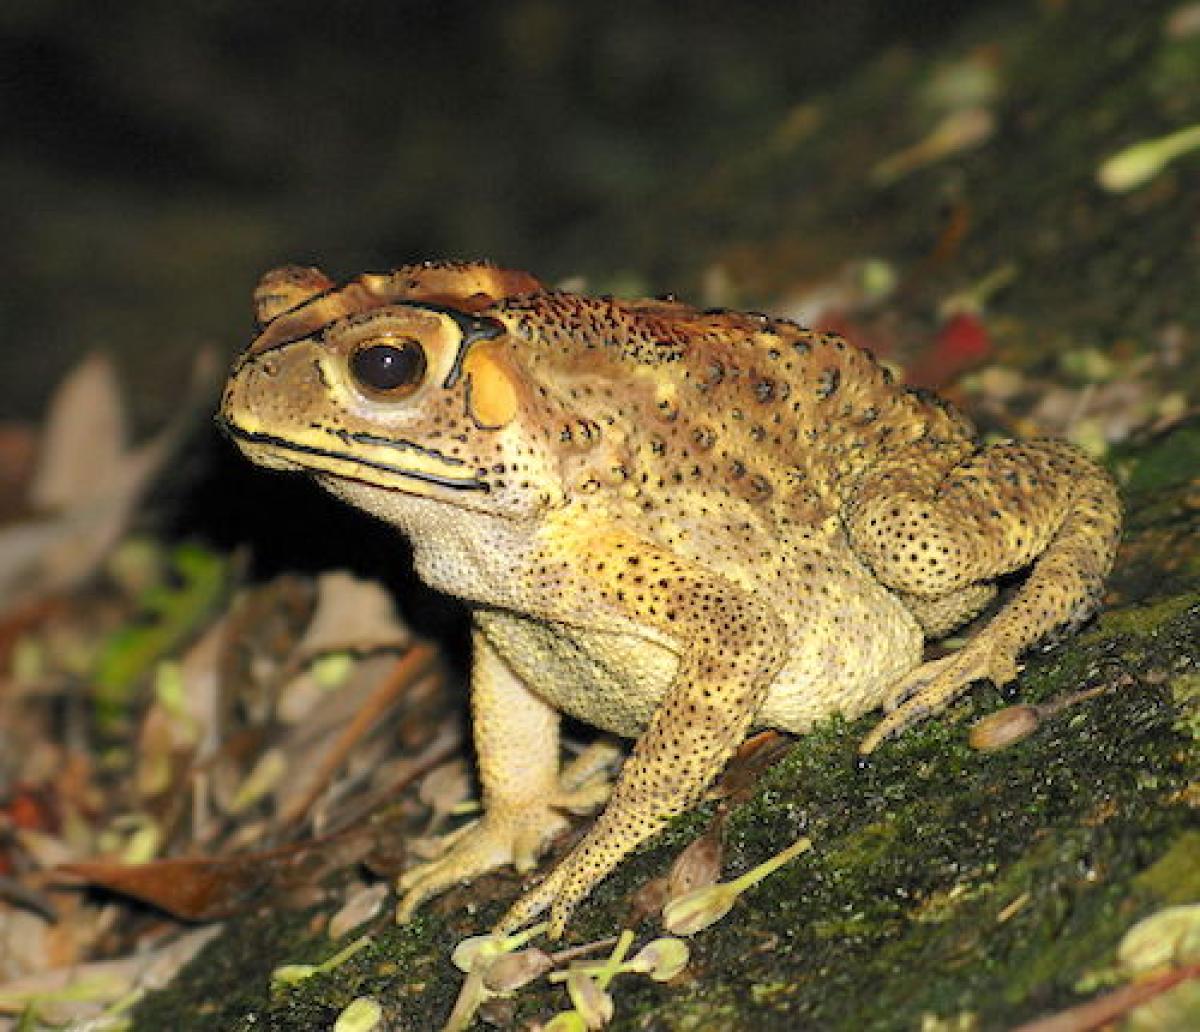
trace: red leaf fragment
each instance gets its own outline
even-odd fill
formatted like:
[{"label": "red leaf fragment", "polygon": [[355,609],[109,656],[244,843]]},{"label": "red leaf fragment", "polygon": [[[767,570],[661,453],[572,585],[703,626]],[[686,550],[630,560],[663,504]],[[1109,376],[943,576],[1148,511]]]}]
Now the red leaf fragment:
[{"label": "red leaf fragment", "polygon": [[940,329],[927,353],[908,369],[907,381],[914,386],[937,388],[948,384],[966,370],[979,364],[989,356],[993,349],[991,338],[984,323],[977,315],[964,312],[953,315]]}]

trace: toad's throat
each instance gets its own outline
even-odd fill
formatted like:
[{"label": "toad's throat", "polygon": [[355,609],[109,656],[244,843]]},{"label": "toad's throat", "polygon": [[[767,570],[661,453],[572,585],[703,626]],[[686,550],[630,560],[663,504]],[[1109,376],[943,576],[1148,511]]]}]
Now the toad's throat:
[{"label": "toad's throat", "polygon": [[[312,457],[383,472],[429,484],[461,491],[489,491],[487,482],[470,477],[456,477],[385,462],[360,455],[295,442],[270,434],[247,430],[226,419],[221,419],[222,427],[235,439],[281,452]],[[462,464],[460,460],[444,457],[413,444],[412,449],[450,464]],[[372,443],[386,443],[392,446],[399,446],[407,442],[378,439]],[[328,470],[336,475],[351,475],[335,470]],[[356,438],[359,434],[346,436]]]}]

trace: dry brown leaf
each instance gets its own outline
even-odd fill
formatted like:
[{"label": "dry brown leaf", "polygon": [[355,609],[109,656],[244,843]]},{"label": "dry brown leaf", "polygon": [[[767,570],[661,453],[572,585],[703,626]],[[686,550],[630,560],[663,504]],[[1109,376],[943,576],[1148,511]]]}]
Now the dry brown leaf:
[{"label": "dry brown leaf", "polygon": [[511,994],[551,970],[555,965],[555,958],[534,946],[526,949],[498,956],[489,963],[483,975],[484,984],[491,992]]},{"label": "dry brown leaf", "polygon": [[762,731],[747,739],[739,748],[710,792],[710,797],[728,800],[733,803],[745,801],[754,793],[763,774],[773,765],[781,760],[795,745],[796,741],[793,737],[774,731]]},{"label": "dry brown leaf", "polygon": [[324,704],[327,698],[341,689],[341,684],[332,693],[325,679],[325,671],[319,671],[312,667],[307,667],[289,680],[280,690],[276,702],[274,716],[282,725],[301,725],[306,723],[315,711]]},{"label": "dry brown leaf", "polygon": [[[161,796],[176,788],[189,768],[206,762],[218,742],[219,700],[217,666],[222,650],[228,616],[218,619],[188,651],[179,663],[164,663],[158,667],[155,679],[155,695],[141,722],[135,781],[140,797],[147,798]],[[197,815],[198,820],[207,815]]]},{"label": "dry brown leaf", "polygon": [[29,486],[35,471],[37,444],[36,433],[31,426],[21,423],[1,423],[0,428],[0,521],[10,520],[20,514],[29,493]]},{"label": "dry brown leaf", "polygon": [[[6,607],[22,582],[30,577],[39,556],[63,537],[64,529],[58,520],[43,520],[9,525],[0,530],[0,608]],[[27,600],[27,607],[34,607],[37,600]]]},{"label": "dry brown leaf", "polygon": [[[1127,1015],[1137,1007],[1162,996],[1182,984],[1200,978],[1200,964],[1193,964],[1139,980],[1098,996],[1084,1003],[1049,1016],[1036,1019],[1015,1028],[1012,1032],[1088,1032],[1105,1027],[1113,1027],[1117,1020]],[[1171,1026],[1163,1025],[1164,1029],[1183,1026]]]},{"label": "dry brown leaf", "polygon": [[[369,733],[405,696],[410,689],[433,671],[438,655],[429,644],[414,645],[399,661],[386,656],[358,663],[356,674],[369,671],[374,674],[377,665],[385,660],[387,672],[384,677],[374,676],[364,697],[355,700],[348,686],[329,698],[330,707],[352,701],[352,713],[335,738],[314,739],[311,732],[316,721],[308,721],[289,736],[292,770],[305,772],[282,785],[277,800],[278,820],[286,826],[303,818],[332,781],[337,772],[360,746]],[[309,743],[306,757],[302,759],[306,737]]]},{"label": "dry brown leaf", "polygon": [[673,863],[667,878],[663,905],[697,889],[714,884],[720,876],[723,857],[725,816],[724,812],[717,815],[707,829],[681,852]]},{"label": "dry brown leaf", "polygon": [[[461,750],[463,743],[463,729],[457,716],[450,716],[431,732],[423,749],[417,755],[395,757],[378,766],[372,773],[370,789],[357,791],[352,799],[345,800],[338,806],[338,820],[342,827],[360,819],[394,802],[402,791],[426,772]],[[383,864],[389,858],[380,856],[379,861]]]},{"label": "dry brown leaf", "polygon": [[206,391],[213,365],[211,352],[200,352],[195,363],[190,398],[185,398],[178,417],[152,440],[135,449],[125,449],[124,418],[110,365],[102,357],[90,356],[67,380],[52,401],[41,461],[30,490],[33,506],[56,514],[45,519],[8,528],[0,533],[0,605],[22,592],[34,598],[65,589],[91,575],[128,526],[137,503],[187,425],[196,398]]},{"label": "dry brown leaf", "polygon": [[[126,996],[134,990],[154,990],[163,986],[210,941],[222,930],[218,925],[187,932],[168,945],[119,959],[57,968],[0,984],[0,1014],[19,1014],[30,1004],[35,1004],[38,1017],[53,1025],[63,1025],[95,1017],[109,1004]],[[72,987],[81,987],[78,993],[72,992]]]},{"label": "dry brown leaf", "polygon": [[[300,721],[285,726],[279,741],[288,758],[288,765],[294,774],[277,787],[274,802],[276,814],[289,815],[305,810],[328,784],[330,775],[323,771],[338,747],[339,737],[380,689],[394,669],[396,661],[392,656],[376,656],[356,662],[348,678],[334,691],[324,691],[318,694]],[[356,747],[363,743],[359,738]]]},{"label": "dry brown leaf", "polygon": [[659,876],[644,883],[630,898],[629,913],[624,923],[625,927],[635,927],[645,919],[660,912],[666,901],[667,876]]},{"label": "dry brown leaf", "polygon": [[298,657],[298,645],[315,612],[316,588],[308,577],[283,575],[265,584],[239,592],[228,614],[218,666],[220,690],[226,707],[244,709],[251,724],[258,725],[268,721],[275,710],[281,683],[293,677],[303,664]]},{"label": "dry brown leaf", "polygon": [[358,862],[367,855],[373,844],[374,830],[363,825],[338,835],[225,858],[192,857],[164,859],[133,865],[101,861],[68,863],[57,868],[58,872],[147,902],[175,916],[187,920],[208,920],[225,917],[318,883],[327,874]]},{"label": "dry brown leaf", "polygon": [[108,355],[92,351],[73,369],[53,393],[42,439],[38,468],[30,488],[30,501],[37,510],[59,511],[89,502],[108,492],[110,483],[117,474],[126,450],[127,422],[114,368]]},{"label": "dry brown leaf", "polygon": [[179,767],[173,761],[176,750],[171,716],[160,702],[154,702],[142,720],[138,735],[137,764],[134,781],[138,797],[144,799],[162,796],[174,786],[174,775]]},{"label": "dry brown leaf", "polygon": [[464,759],[456,758],[431,770],[422,780],[418,792],[418,799],[432,810],[428,834],[443,822],[461,804],[469,799],[471,784]]},{"label": "dry brown leaf", "polygon": [[40,868],[48,869],[75,859],[78,855],[75,849],[61,837],[50,832],[27,828],[17,828],[12,832],[23,852]]},{"label": "dry brown leaf", "polygon": [[1079,389],[1056,386],[1048,388],[1029,414],[1028,419],[1036,433],[1067,437],[1080,444],[1086,443],[1078,438],[1090,433],[1101,445],[1119,443],[1129,438],[1134,431],[1153,422],[1157,416],[1156,404],[1163,394],[1152,382],[1135,375],[1108,383],[1089,383]]},{"label": "dry brown leaf", "polygon": [[197,737],[201,744],[199,754],[202,759],[214,749],[220,727],[220,704],[219,666],[228,619],[228,615],[223,615],[213,623],[182,657],[179,670],[182,681],[182,701],[184,712],[192,723]]},{"label": "dry brown leaf", "polygon": [[166,435],[161,436],[124,455],[113,466],[105,487],[67,511],[57,525],[61,532],[58,540],[41,555],[38,567],[38,587],[44,591],[61,590],[91,574],[126,530],[139,498],[166,458],[170,441]]},{"label": "dry brown leaf", "polygon": [[8,906],[0,906],[0,983],[31,974],[48,966],[47,955],[48,947],[46,942],[50,925],[45,916],[24,909]]},{"label": "dry brown leaf", "polygon": [[[100,943],[110,939],[119,919],[118,908],[110,904],[99,906],[79,894],[56,893],[53,919],[24,907],[0,907],[0,984],[14,979],[35,976],[40,972],[75,965],[94,956]],[[42,895],[41,891],[34,889],[35,894]]]},{"label": "dry brown leaf", "polygon": [[375,917],[380,911],[389,893],[389,885],[381,880],[371,885],[357,888],[330,920],[327,932],[330,938],[337,939]]},{"label": "dry brown leaf", "polygon": [[331,652],[368,652],[382,650],[404,650],[411,644],[412,636],[397,614],[393,600],[384,588],[375,581],[364,580],[342,570],[322,574],[318,580],[318,598],[317,609],[296,652],[306,660]]}]

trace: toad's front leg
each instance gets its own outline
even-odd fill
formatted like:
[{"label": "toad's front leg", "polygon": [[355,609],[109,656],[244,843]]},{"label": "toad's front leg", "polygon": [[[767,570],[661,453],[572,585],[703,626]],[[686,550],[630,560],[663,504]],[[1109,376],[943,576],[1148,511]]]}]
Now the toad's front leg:
[{"label": "toad's front leg", "polygon": [[549,840],[568,826],[564,811],[591,810],[603,799],[604,787],[591,780],[582,786],[559,774],[559,714],[519,680],[495,650],[480,629],[474,633],[474,668],[472,674],[472,716],[485,813],[479,821],[447,837],[445,851],[438,858],[409,870],[399,882],[403,894],[398,917],[406,920],[424,900],[488,871],[511,864],[519,871],[530,871]]},{"label": "toad's front leg", "polygon": [[608,804],[587,835],[541,884],[520,899],[499,922],[498,931],[515,929],[549,908],[551,936],[559,937],[573,908],[629,853],[660,830],[667,820],[695,804],[743,739],[787,653],[784,625],[757,600],[716,576],[687,566],[672,556],[626,541],[590,547],[583,554],[601,558],[589,559],[581,591],[594,612],[621,612],[676,649],[681,659],[671,684],[624,766]]}]

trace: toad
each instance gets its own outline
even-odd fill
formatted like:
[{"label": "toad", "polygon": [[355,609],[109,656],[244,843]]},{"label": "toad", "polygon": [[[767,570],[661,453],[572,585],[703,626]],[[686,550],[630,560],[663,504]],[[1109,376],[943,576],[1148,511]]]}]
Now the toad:
[{"label": "toad", "polygon": [[[527,872],[573,810],[596,804],[595,794],[566,783],[560,768],[559,725],[563,713],[635,741],[606,804],[580,843],[500,920],[499,930],[513,929],[548,910],[551,934],[560,934],[571,911],[625,856],[698,800],[751,729],[771,728],[799,734],[835,714],[851,719],[881,706],[886,714],[860,744],[862,753],[947,706],[976,681],[1010,682],[1023,649],[1082,622],[1096,607],[1117,546],[1122,513],[1111,477],[1071,445],[1048,439],[983,444],[968,420],[935,396],[902,385],[867,353],[842,338],[755,313],[699,310],[673,299],[621,300],[548,290],[527,273],[481,264],[428,262],[335,284],[318,270],[289,267],[264,276],[255,296],[261,332],[234,366],[219,419],[248,459],[268,468],[305,471],[338,497],[395,527],[411,540],[419,576],[470,606],[473,622],[472,714],[484,813],[436,858],[403,876],[402,914],[449,887],[506,864]],[[997,594],[997,578],[1020,573],[1021,584],[957,652],[923,663],[923,647],[982,614]]]}]

